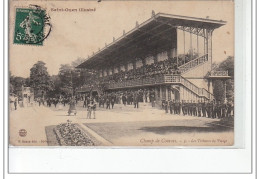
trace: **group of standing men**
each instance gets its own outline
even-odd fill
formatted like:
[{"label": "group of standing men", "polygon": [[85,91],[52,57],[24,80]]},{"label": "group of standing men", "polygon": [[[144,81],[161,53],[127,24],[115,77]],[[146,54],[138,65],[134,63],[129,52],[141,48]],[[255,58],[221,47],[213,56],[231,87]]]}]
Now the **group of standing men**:
[{"label": "group of standing men", "polygon": [[[99,104],[99,107],[104,107],[106,104],[106,109],[113,109],[115,104],[122,104],[126,106],[127,105],[134,105],[134,108],[139,108],[139,102],[151,102],[153,107],[155,107],[155,96],[154,91],[149,92],[142,90],[137,90],[135,91],[116,92],[107,93],[100,95],[99,95],[97,100]],[[89,99],[85,100],[88,101],[88,100]]]},{"label": "group of standing men", "polygon": [[104,94],[100,95],[98,99],[99,103],[99,107],[101,107],[102,105],[103,109],[106,104],[106,109],[111,109],[111,108],[113,109],[115,104],[118,100],[117,99],[117,95],[114,93],[110,93],[112,94]]},{"label": "group of standing men", "polygon": [[190,100],[184,100],[181,102],[177,100],[169,100],[167,101],[163,100],[162,103],[162,108],[166,111],[164,112],[169,113],[170,110],[170,114],[176,114],[180,115],[182,111],[183,116],[184,115],[195,116],[201,117],[216,118],[223,118],[232,116],[234,113],[234,106],[232,102],[230,101],[226,103],[216,102],[215,100],[206,102],[199,101],[197,102]]}]

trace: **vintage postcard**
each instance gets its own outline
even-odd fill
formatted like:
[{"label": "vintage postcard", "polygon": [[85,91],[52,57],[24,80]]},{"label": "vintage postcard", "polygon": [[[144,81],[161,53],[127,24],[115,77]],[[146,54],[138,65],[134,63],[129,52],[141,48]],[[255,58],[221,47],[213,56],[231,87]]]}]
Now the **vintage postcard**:
[{"label": "vintage postcard", "polygon": [[16,146],[137,146],[231,146],[235,145],[234,136],[235,117],[234,111],[234,1],[106,1],[102,0],[94,1],[37,1],[9,0],[9,146]]}]

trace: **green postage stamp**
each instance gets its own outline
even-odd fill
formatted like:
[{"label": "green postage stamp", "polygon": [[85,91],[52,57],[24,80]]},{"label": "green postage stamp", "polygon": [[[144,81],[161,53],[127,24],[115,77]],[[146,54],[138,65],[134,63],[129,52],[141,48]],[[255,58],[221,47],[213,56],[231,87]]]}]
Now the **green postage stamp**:
[{"label": "green postage stamp", "polygon": [[46,11],[42,9],[38,6],[31,6],[34,8],[17,8],[16,11],[15,28],[14,37],[14,41],[12,41],[16,44],[23,44],[38,45],[42,45],[44,40],[47,38],[50,33],[51,29],[51,25],[49,21],[50,17],[46,15]]}]

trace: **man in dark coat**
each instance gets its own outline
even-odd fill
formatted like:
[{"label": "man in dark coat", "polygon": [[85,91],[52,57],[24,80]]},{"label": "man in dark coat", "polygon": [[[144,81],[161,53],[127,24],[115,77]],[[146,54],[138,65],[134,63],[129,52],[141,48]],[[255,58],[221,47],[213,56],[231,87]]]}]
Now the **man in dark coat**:
[{"label": "man in dark coat", "polygon": [[107,98],[106,99],[106,109],[110,109],[110,101],[109,97]]},{"label": "man in dark coat", "polygon": [[111,105],[112,109],[113,109],[115,102],[115,97],[111,97]]},{"label": "man in dark coat", "polygon": [[173,114],[173,102],[174,101],[170,100],[169,105],[170,110],[170,114]]},{"label": "man in dark coat", "polygon": [[169,101],[165,100],[163,104],[164,104],[165,113],[168,113],[169,103]]},{"label": "man in dark coat", "polygon": [[193,101],[192,106],[193,116],[197,116],[197,105],[195,101]]},{"label": "man in dark coat", "polygon": [[155,107],[155,95],[154,91],[151,91],[150,96],[150,101],[152,105],[152,107]]},{"label": "man in dark coat", "polygon": [[177,100],[176,103],[176,114],[180,115],[181,108],[181,104],[179,100]]},{"label": "man in dark coat", "polygon": [[197,108],[198,112],[198,117],[201,117],[202,115],[202,102],[198,101],[197,107],[198,106]]},{"label": "man in dark coat", "polygon": [[210,118],[211,118],[211,107],[212,109],[211,104],[210,102],[207,102],[206,107],[207,117]]},{"label": "man in dark coat", "polygon": [[139,96],[137,92],[136,93],[135,92],[133,96],[134,108],[139,108]]},{"label": "man in dark coat", "polygon": [[193,106],[192,101],[191,99],[189,104],[188,102],[188,113],[191,117],[193,113]]},{"label": "man in dark coat", "polygon": [[173,103],[174,110],[174,114],[177,114],[178,109],[177,108],[177,100],[174,100]]},{"label": "man in dark coat", "polygon": [[205,100],[202,104],[202,113],[203,117],[206,117],[206,105]]},{"label": "man in dark coat", "polygon": [[215,99],[212,103],[212,118],[216,118],[217,116],[217,105],[215,101]]},{"label": "man in dark coat", "polygon": [[221,104],[219,100],[216,105],[216,117],[220,119],[221,117]]},{"label": "man in dark coat", "polygon": [[127,99],[125,94],[123,94],[122,99],[123,104],[126,105],[126,101]]},{"label": "man in dark coat", "polygon": [[224,119],[227,115],[226,116],[227,110],[227,104],[225,103],[224,102],[221,106],[222,119],[223,117]]}]

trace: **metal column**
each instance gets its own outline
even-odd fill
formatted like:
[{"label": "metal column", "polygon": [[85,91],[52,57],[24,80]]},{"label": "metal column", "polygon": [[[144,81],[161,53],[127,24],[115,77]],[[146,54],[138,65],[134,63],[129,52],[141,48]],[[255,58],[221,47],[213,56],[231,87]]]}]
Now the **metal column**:
[{"label": "metal column", "polygon": [[199,39],[198,35],[199,31],[198,33],[198,27],[197,29],[197,53],[199,56]]},{"label": "metal column", "polygon": [[227,94],[226,90],[227,92],[226,87],[226,80],[223,80],[224,86],[224,103],[228,102],[227,101],[227,95],[226,92]]},{"label": "metal column", "polygon": [[190,26],[190,44],[191,56],[193,60],[193,54],[192,41],[192,30]]},{"label": "metal column", "polygon": [[176,31],[177,43],[176,52],[177,62],[177,66],[178,68],[178,63],[179,65],[178,60],[178,29],[176,27]]}]

